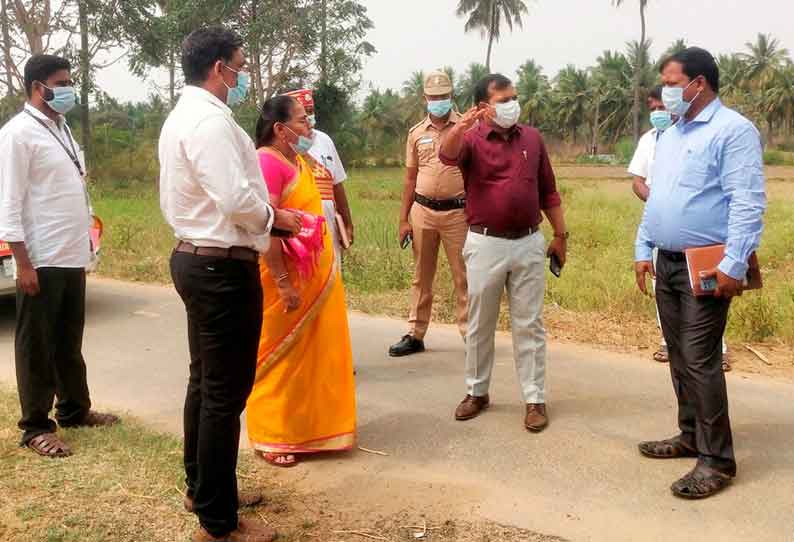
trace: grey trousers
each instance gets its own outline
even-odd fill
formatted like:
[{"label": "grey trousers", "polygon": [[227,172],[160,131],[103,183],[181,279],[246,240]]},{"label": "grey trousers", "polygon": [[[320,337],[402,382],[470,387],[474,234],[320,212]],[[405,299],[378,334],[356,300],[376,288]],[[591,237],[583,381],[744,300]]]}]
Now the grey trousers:
[{"label": "grey trousers", "polygon": [[678,422],[683,442],[698,452],[701,460],[718,469],[736,468],[728,409],[726,381],[721,365],[722,358],[721,339],[726,326],[730,300],[713,297],[696,297],[692,294],[686,262],[682,255],[671,256],[660,251],[657,264],[656,296],[663,334],[668,345],[672,382],[678,402]]},{"label": "grey trousers", "polygon": [[469,231],[463,250],[468,284],[468,326],[466,344],[466,382],[469,396],[483,396],[488,393],[494,361],[495,335],[503,292],[507,291],[511,321],[515,365],[524,400],[528,403],[545,403],[545,371],[546,341],[542,318],[545,284],[545,240],[540,232],[515,240],[488,237]]}]

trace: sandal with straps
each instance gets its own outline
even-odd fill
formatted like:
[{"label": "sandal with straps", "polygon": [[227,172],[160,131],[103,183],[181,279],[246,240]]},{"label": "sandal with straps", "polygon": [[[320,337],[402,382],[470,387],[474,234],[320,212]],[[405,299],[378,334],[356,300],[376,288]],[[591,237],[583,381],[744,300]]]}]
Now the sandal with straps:
[{"label": "sandal with straps", "polygon": [[675,496],[688,500],[703,499],[712,496],[729,486],[732,482],[732,478],[729,474],[723,473],[702,465],[697,465],[692,471],[671,485],[671,490]]},{"label": "sandal with straps", "polygon": [[292,454],[275,453],[267,452],[260,452],[256,454],[270,465],[282,468],[291,468],[297,466],[299,462],[296,455]]},{"label": "sandal with straps", "polygon": [[63,458],[71,456],[72,452],[68,445],[61,440],[58,436],[53,433],[45,433],[36,436],[26,443],[25,446],[41,456],[51,458]]},{"label": "sandal with straps", "polygon": [[638,447],[641,454],[647,457],[658,459],[664,459],[698,457],[698,453],[694,450],[688,447],[683,444],[680,437],[673,437],[675,438],[657,441],[648,441],[640,443]]}]

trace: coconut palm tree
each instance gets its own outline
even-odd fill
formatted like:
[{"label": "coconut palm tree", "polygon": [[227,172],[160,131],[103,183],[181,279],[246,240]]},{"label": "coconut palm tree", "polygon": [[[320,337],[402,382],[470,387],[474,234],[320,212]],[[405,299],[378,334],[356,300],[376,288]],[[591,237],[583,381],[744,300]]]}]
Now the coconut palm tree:
[{"label": "coconut palm tree", "polygon": [[425,74],[422,70],[413,72],[410,78],[403,83],[402,92],[405,107],[406,121],[410,124],[417,121],[425,115],[426,109],[424,95],[424,84]]},{"label": "coconut palm tree", "polygon": [[[640,120],[641,98],[641,82],[642,72],[646,66],[638,64],[635,68],[634,90],[632,115],[633,121],[633,135],[635,143],[639,140],[640,134]],[[639,6],[641,25],[641,35],[638,46],[642,49],[646,47],[646,22],[645,11],[647,6],[648,0],[639,0]],[[626,1],[624,0],[612,0],[613,6],[619,7]]]},{"label": "coconut palm tree", "polygon": [[464,32],[479,31],[482,37],[489,39],[485,64],[486,71],[490,73],[492,47],[494,42],[500,40],[503,21],[511,32],[515,26],[523,28],[522,15],[529,13],[524,0],[459,0],[457,11],[459,17],[468,16]]},{"label": "coconut palm tree", "polygon": [[517,70],[516,88],[520,102],[522,106],[522,116],[530,125],[538,125],[546,103],[546,99],[549,89],[549,84],[548,79],[542,72],[542,68],[534,60],[529,59]]},{"label": "coconut palm tree", "polygon": [[767,82],[774,77],[776,72],[782,68],[788,60],[789,53],[787,49],[781,47],[778,39],[773,37],[769,34],[759,33],[754,43],[749,42],[745,45],[749,52],[747,53],[741,53],[741,58],[743,58],[747,64],[749,78],[757,80],[760,87],[765,86]]},{"label": "coconut palm tree", "polygon": [[477,63],[471,63],[460,79],[458,87],[458,95],[457,104],[463,111],[469,108],[473,105],[474,97],[474,90],[478,82],[489,74],[488,69],[484,65]]},{"label": "coconut palm tree", "polygon": [[588,109],[590,101],[590,81],[588,73],[584,70],[579,70],[573,65],[569,65],[558,74],[555,80],[556,112],[560,122],[566,129],[571,137],[574,144],[576,144],[578,130],[586,122]]}]

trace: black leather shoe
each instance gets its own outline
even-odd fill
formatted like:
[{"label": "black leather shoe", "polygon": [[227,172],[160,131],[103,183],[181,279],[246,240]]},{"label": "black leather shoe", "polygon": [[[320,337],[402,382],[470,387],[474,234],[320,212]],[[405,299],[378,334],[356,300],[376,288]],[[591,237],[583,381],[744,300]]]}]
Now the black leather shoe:
[{"label": "black leather shoe", "polygon": [[424,352],[425,349],[423,341],[415,338],[410,334],[404,336],[399,342],[391,346],[389,350],[389,355],[393,357],[398,357],[405,356],[417,353]]}]

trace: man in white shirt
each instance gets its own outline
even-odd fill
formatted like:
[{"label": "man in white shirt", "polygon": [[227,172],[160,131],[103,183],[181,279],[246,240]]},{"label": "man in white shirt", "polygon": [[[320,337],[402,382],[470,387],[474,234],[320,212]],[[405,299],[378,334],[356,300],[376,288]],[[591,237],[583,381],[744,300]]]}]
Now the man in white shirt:
[{"label": "man in white shirt", "polygon": [[336,216],[338,212],[345,227],[344,238],[352,244],[354,233],[351,213],[343,182],[347,179],[347,175],[335,145],[330,136],[316,128],[316,120],[315,105],[312,91],[308,89],[299,89],[285,93],[300,102],[304,107],[308,116],[312,131],[313,144],[309,151],[314,174],[322,199],[324,214],[328,225],[333,235],[337,264],[341,272],[341,250],[346,249]]},{"label": "man in white shirt", "polygon": [[24,76],[27,99],[24,110],[9,121],[0,131],[0,237],[10,245],[16,262],[17,284],[17,314],[15,344],[16,375],[22,413],[19,426],[23,433],[21,444],[45,457],[64,457],[72,454],[69,446],[56,436],[56,423],[48,417],[55,398],[55,418],[61,427],[110,425],[118,421],[118,417],[92,411],[82,350],[85,315],[85,270],[91,255],[89,231],[91,223],[89,199],[84,179],[85,168],[80,152],[63,116],[75,105],[76,99],[68,60],[51,55],[34,55],[25,65]]},{"label": "man in white shirt", "polygon": [[[656,145],[663,132],[673,125],[677,119],[666,110],[661,95],[663,87],[660,85],[651,90],[647,99],[647,105],[650,112],[650,122],[653,127],[640,138],[627,172],[633,176],[632,188],[636,196],[645,203],[648,199],[652,183],[652,171],[656,153]],[[655,361],[665,363],[669,361],[667,345],[662,335],[659,348],[652,356]],[[723,337],[722,345],[723,355],[723,371],[730,371],[731,369],[728,359],[728,347]],[[659,314],[657,308],[657,324],[661,330]],[[658,253],[654,250],[654,263]]]},{"label": "man in white shirt", "polygon": [[159,142],[161,210],[178,240],[170,261],[173,281],[186,306],[190,355],[190,373],[184,410],[184,458],[187,488],[185,506],[199,517],[200,527],[193,537],[194,542],[219,540],[259,542],[272,540],[276,533],[264,524],[238,518],[237,506],[256,503],[262,497],[238,495],[236,473],[240,431],[240,417],[254,383],[258,347],[262,324],[263,296],[258,265],[259,253],[267,248],[272,227],[292,234],[300,230],[300,218],[294,213],[272,209],[253,141],[235,121],[230,107],[245,101],[249,80],[240,36],[221,27],[211,27],[192,32],[182,44],[182,64],[186,85],[179,100],[163,126]]}]

